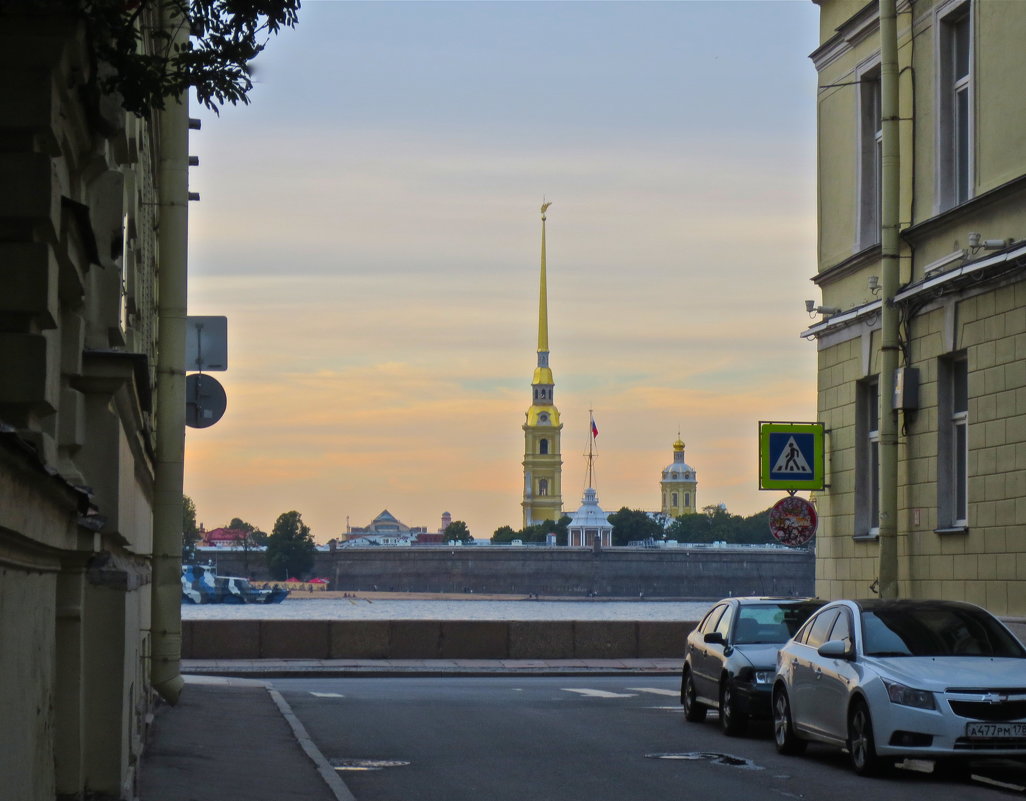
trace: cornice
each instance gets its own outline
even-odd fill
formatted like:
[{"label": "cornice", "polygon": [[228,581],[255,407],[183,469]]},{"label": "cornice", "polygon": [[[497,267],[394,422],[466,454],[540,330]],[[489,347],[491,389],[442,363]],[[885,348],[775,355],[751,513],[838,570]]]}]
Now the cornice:
[{"label": "cornice", "polygon": [[1006,200],[1018,194],[1026,194],[1026,174],[1020,176],[972,198],[958,205],[902,230],[901,237],[913,245],[942,229],[947,228],[960,217],[980,212],[995,204]]},{"label": "cornice", "polygon": [[819,273],[811,279],[817,286],[823,286],[857,272],[866,266],[878,261],[881,257],[881,244],[876,243]]}]

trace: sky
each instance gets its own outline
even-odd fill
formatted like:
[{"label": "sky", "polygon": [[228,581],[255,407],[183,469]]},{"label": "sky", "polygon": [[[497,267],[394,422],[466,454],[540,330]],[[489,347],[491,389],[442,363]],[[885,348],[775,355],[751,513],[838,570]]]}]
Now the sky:
[{"label": "sky", "polygon": [[476,539],[488,539],[499,525],[521,528],[525,418],[536,360],[541,202],[548,199],[547,248],[550,359],[562,429],[564,511],[578,508],[584,488],[590,409],[598,425],[594,482],[602,508],[659,510],[659,480],[679,433],[698,478],[698,506],[723,503],[732,514],[749,515],[772,506],[784,493],[758,490],[758,422],[815,420],[816,347],[798,336],[810,324],[802,301],[819,296],[810,280],[815,272],[815,71],[807,56],[818,44],[818,10],[811,0],[685,0],[674,2],[305,2],[297,26],[274,38],[255,63],[252,103],[212,113],[193,104],[203,129],[192,132],[190,188],[202,197],[190,205],[190,314],[228,316],[229,368],[214,375],[227,390],[227,412],[215,426],[187,431],[185,489],[208,530],[238,517],[269,532],[281,513],[298,510],[319,543],[366,524],[386,508],[407,525],[438,529],[443,511],[467,523]]}]

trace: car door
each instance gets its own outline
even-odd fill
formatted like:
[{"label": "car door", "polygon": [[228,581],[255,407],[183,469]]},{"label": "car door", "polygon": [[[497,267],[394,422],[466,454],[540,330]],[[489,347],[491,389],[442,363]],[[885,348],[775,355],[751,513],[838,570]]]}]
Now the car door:
[{"label": "car door", "polygon": [[796,729],[819,732],[822,727],[822,712],[816,708],[818,703],[818,685],[822,672],[820,664],[821,658],[817,652],[818,647],[825,642],[840,612],[839,608],[833,607],[817,613],[806,625],[806,633],[803,641],[794,643],[790,657],[791,661],[790,668],[792,679],[790,689],[791,710],[793,723]]},{"label": "car door", "polygon": [[720,634],[722,638],[722,643],[706,643],[702,637],[697,644],[693,664],[694,681],[697,695],[706,702],[717,703],[719,678],[724,658],[723,652],[729,636],[730,629],[734,616],[734,607],[729,604],[723,604],[724,609],[713,627],[706,634],[713,632]]},{"label": "car door", "polygon": [[[810,715],[815,727],[823,736],[845,741],[847,735],[847,711],[850,685],[856,680],[855,664],[850,659],[824,657],[817,654],[816,664],[812,671],[814,687],[809,696],[811,703]],[[854,644],[851,613],[847,608],[841,608],[825,641],[841,641],[846,644],[850,653],[854,653]]]}]

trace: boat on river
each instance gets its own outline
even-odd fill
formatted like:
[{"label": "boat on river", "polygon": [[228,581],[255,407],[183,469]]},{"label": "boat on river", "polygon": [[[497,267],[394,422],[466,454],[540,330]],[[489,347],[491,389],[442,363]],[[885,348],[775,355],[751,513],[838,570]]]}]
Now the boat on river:
[{"label": "boat on river", "polygon": [[246,578],[216,575],[215,567],[209,565],[192,565],[182,564],[182,604],[267,604],[280,603],[290,594],[288,589],[278,587],[270,588],[260,588],[252,586]]}]

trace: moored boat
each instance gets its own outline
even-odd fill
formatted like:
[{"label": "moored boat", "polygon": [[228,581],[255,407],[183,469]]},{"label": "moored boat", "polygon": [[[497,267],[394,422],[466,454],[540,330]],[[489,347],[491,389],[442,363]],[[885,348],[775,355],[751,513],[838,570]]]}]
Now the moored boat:
[{"label": "moored boat", "polygon": [[194,565],[182,564],[182,604],[259,604],[280,603],[288,596],[289,590],[282,588],[265,589],[253,587],[246,578],[216,575],[215,568],[209,565]]}]

